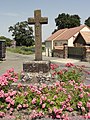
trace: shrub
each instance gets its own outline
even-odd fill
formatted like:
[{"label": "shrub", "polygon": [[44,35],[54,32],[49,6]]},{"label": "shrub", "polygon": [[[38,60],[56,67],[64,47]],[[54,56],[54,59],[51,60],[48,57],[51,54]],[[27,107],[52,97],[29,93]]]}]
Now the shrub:
[{"label": "shrub", "polygon": [[[81,115],[85,117],[86,118],[90,118],[90,85],[85,85],[80,79],[80,75],[75,80],[74,74],[76,77],[76,75],[78,76],[76,70],[80,69],[78,70],[81,72],[82,72],[80,68],[74,66],[72,69],[69,67],[70,71],[66,70],[68,71],[63,72],[63,70],[59,70],[59,69],[60,68],[56,65],[51,65],[52,71],[52,72],[55,71],[58,76],[59,76],[58,81],[50,85],[42,84],[40,86],[36,85],[36,86],[31,84],[26,87],[26,90],[21,83],[18,83],[16,89],[17,87],[17,91],[14,90],[9,87],[12,82],[16,82],[18,80],[18,76],[17,75],[14,71],[13,69],[7,71],[7,73],[6,73],[0,77],[0,111],[0,117],[4,117],[8,110],[11,115],[13,113],[16,108],[18,110],[16,111],[25,110],[30,111],[30,119],[40,118],[45,117],[49,117],[55,119],[55,118],[60,119],[69,119],[70,114],[76,111],[77,115]],[[65,76],[64,80],[61,76]],[[75,72],[71,72],[74,70],[75,68]],[[58,72],[58,70],[59,71],[59,75]],[[66,77],[67,80],[65,80]],[[74,77],[69,77],[72,76]]]}]

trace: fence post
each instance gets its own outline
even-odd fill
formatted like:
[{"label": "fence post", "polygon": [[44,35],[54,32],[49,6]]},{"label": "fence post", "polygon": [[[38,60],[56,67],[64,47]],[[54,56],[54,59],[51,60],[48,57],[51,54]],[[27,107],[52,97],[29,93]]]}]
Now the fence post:
[{"label": "fence post", "polygon": [[63,58],[65,59],[68,58],[68,45],[65,44],[64,47],[63,52],[64,50],[63,54]]}]

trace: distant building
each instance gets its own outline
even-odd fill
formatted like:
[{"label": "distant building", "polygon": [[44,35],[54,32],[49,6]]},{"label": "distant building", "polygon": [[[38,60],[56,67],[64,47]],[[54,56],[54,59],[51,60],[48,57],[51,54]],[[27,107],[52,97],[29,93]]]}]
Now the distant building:
[{"label": "distant building", "polygon": [[[61,48],[60,49],[64,46],[62,45],[68,45],[68,47],[73,47],[77,44],[81,44],[85,45],[89,44],[88,45],[90,44],[90,39],[87,39],[90,37],[89,32],[90,32],[90,28],[85,25],[82,25],[78,27],[70,28],[69,29],[67,28],[58,30],[58,31],[53,34],[49,37],[47,39],[45,42],[46,52],[46,56],[52,56],[52,50],[59,48],[57,49]],[[81,39],[80,41],[78,40]],[[88,37],[85,37],[86,36]]]}]

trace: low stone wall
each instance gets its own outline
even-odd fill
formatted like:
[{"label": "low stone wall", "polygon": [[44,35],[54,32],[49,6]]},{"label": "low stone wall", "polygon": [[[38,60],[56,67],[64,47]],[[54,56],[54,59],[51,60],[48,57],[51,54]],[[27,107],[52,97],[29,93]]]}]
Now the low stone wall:
[{"label": "low stone wall", "polygon": [[65,51],[61,50],[54,50],[53,53],[53,57],[56,57],[63,58],[63,52]]}]

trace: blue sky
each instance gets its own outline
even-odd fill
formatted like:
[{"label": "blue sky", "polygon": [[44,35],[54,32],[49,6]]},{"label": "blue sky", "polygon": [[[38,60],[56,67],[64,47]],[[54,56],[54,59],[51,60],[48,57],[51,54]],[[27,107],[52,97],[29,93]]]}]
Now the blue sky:
[{"label": "blue sky", "polygon": [[41,9],[42,15],[42,17],[48,17],[48,24],[42,26],[42,35],[43,41],[51,35],[51,34],[56,27],[55,24],[55,19],[58,15],[59,14],[64,13],[72,15],[76,14],[80,16],[81,20],[81,24],[84,24],[85,18],[86,20],[89,16],[90,18],[90,0],[0,0],[0,36],[5,36],[11,38],[12,38],[11,33],[8,32],[9,25],[10,26],[12,26],[18,22],[24,21],[28,19],[29,17],[33,17],[34,15],[34,10],[39,9]]}]

